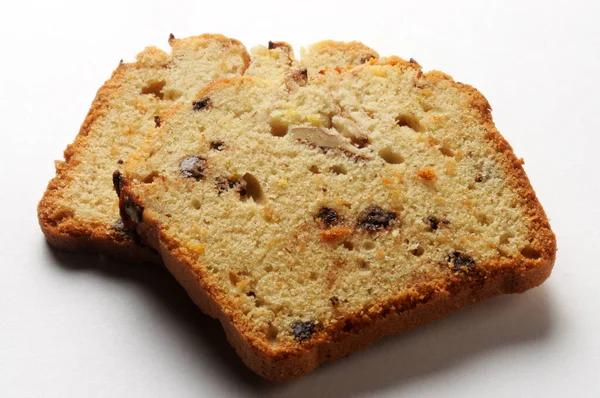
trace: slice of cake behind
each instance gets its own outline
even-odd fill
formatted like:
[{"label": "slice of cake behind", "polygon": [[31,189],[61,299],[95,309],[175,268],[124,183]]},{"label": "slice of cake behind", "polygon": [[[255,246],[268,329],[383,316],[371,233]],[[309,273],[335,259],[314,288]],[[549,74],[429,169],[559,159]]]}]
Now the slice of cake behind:
[{"label": "slice of cake behind", "polygon": [[244,46],[236,40],[219,35],[203,35],[184,39],[170,37],[171,55],[150,46],[138,55],[135,63],[121,63],[112,76],[99,91],[75,141],[65,151],[65,161],[57,162],[56,177],[50,182],[38,208],[39,221],[47,240],[53,245],[62,249],[95,251],[137,260],[155,260],[155,255],[136,241],[136,237],[124,229],[118,213],[118,202],[115,198],[111,173],[118,168],[132,151],[137,150],[146,130],[160,126],[160,119],[156,115],[178,101],[189,101],[205,84],[214,79],[241,75],[249,65],[249,56]]}]

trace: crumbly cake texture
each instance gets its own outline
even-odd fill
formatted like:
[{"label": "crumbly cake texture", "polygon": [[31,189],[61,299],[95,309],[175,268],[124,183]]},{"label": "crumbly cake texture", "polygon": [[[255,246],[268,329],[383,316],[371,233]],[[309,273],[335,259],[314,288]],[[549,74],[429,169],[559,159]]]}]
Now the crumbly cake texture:
[{"label": "crumbly cake texture", "polygon": [[82,250],[105,253],[120,258],[139,261],[159,261],[158,256],[141,243],[136,235],[124,228],[119,216],[118,201],[115,197],[111,174],[122,167],[122,163],[130,153],[137,150],[147,130],[153,129],[161,123],[161,112],[178,102],[188,103],[211,80],[243,75],[250,66],[249,74],[266,78],[280,79],[292,69],[302,72],[306,68],[315,71],[340,65],[354,65],[364,59],[378,56],[373,50],[359,43],[324,42],[315,44],[305,52],[307,63],[296,60],[289,44],[276,42],[253,49],[252,64],[245,48],[239,41],[219,35],[207,34],[183,39],[168,38],[173,51],[170,55],[154,47],[145,48],[134,63],[121,63],[110,78],[99,91],[74,143],[68,146],[64,154],[65,160],[56,163],[56,176],[50,183],[38,207],[39,223],[49,243],[59,248],[74,251]]},{"label": "crumbly cake texture", "polygon": [[148,133],[144,146],[127,160],[124,175],[119,175],[120,206],[124,223],[135,228],[149,245],[159,251],[167,267],[203,311],[220,320],[232,345],[246,364],[267,379],[283,381],[300,377],[326,361],[338,359],[382,337],[421,325],[495,294],[523,292],[542,283],[551,273],[557,245],[546,216],[519,161],[493,124],[489,103],[477,90],[437,71],[425,73],[414,60],[373,58],[358,66],[328,69],[304,78],[291,71],[286,78],[239,77],[210,83],[194,100],[175,105],[165,113],[164,124]]}]

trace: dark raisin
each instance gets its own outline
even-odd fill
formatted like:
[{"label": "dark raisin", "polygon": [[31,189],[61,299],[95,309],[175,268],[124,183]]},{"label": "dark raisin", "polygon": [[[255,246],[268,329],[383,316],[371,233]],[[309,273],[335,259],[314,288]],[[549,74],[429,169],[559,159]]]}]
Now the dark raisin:
[{"label": "dark raisin", "polygon": [[292,79],[302,86],[306,85],[308,81],[308,73],[307,69],[301,69],[296,71],[291,74]]},{"label": "dark raisin", "polygon": [[187,156],[180,164],[180,168],[183,176],[187,178],[194,178],[197,180],[203,179],[204,175],[203,173],[207,163],[206,159],[198,156]]},{"label": "dark raisin", "polygon": [[229,186],[228,181],[225,177],[220,176],[216,178],[215,177],[216,186],[219,195],[229,190]]},{"label": "dark raisin", "polygon": [[224,142],[220,140],[215,140],[210,143],[210,149],[221,151],[224,149]]},{"label": "dark raisin", "polygon": [[397,219],[397,214],[392,211],[387,211],[376,205],[371,205],[364,210],[359,217],[357,227],[365,229],[369,231],[376,231],[384,229],[389,227],[393,221]]},{"label": "dark raisin", "polygon": [[239,193],[241,197],[245,197],[247,194],[247,183],[245,180],[238,178],[226,178],[222,176],[218,176],[220,177],[215,178],[216,186],[219,195],[231,189],[235,189]]},{"label": "dark raisin", "polygon": [[175,38],[174,34],[170,33],[169,37],[169,41],[170,40],[176,39]]},{"label": "dark raisin", "polygon": [[117,164],[122,165],[124,163],[122,159],[119,159],[117,162]]},{"label": "dark raisin", "polygon": [[310,339],[315,331],[315,322],[311,321],[298,321],[292,324],[292,332],[296,341],[302,342]]},{"label": "dark raisin", "polygon": [[484,178],[482,174],[481,173],[477,173],[475,176],[475,182],[483,182]]},{"label": "dark raisin", "polygon": [[439,221],[436,217],[432,216],[428,216],[427,218],[427,222],[429,223],[431,230],[433,230],[433,231],[438,229]]},{"label": "dark raisin", "polygon": [[125,179],[121,173],[121,172],[117,170],[117,171],[114,172],[112,177],[114,189],[119,197],[121,195],[121,191],[123,187],[125,184]]},{"label": "dark raisin", "polygon": [[196,101],[193,102],[192,105],[193,110],[198,111],[208,108],[211,104],[211,102],[210,98],[207,97],[200,100]]},{"label": "dark raisin", "polygon": [[473,269],[475,265],[475,261],[472,258],[457,251],[455,251],[447,257],[447,261],[453,266],[454,271],[458,271],[467,272]]},{"label": "dark raisin", "polygon": [[434,231],[438,229],[441,223],[442,227],[443,226],[451,224],[448,220],[444,219],[440,220],[434,216],[427,216],[426,221],[429,225],[432,231]]},{"label": "dark raisin", "polygon": [[285,45],[285,43],[280,42],[276,42],[270,41],[268,43],[268,49],[270,50],[282,47],[286,46]]},{"label": "dark raisin", "polygon": [[340,218],[336,210],[329,207],[323,206],[319,210],[315,218],[316,220],[321,222],[324,226],[328,228],[334,226],[338,224],[340,220]]},{"label": "dark raisin", "polygon": [[155,127],[157,128],[161,126],[163,122],[163,119],[159,116],[154,116]]},{"label": "dark raisin", "polygon": [[337,296],[333,296],[329,298],[330,301],[333,306],[337,306],[339,304],[339,300]]},{"label": "dark raisin", "polygon": [[247,294],[247,296],[252,297],[256,297],[256,295],[254,291],[249,291]]}]

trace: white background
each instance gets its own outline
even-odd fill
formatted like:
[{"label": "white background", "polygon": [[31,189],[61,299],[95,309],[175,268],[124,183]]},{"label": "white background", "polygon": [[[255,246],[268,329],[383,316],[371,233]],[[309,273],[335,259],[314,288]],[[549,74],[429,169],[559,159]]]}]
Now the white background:
[{"label": "white background", "polygon": [[[120,397],[287,396],[291,397],[426,396],[491,396],[600,397],[600,199],[598,158],[600,151],[600,7],[597,1],[485,1],[335,2],[301,0],[276,2],[190,1],[186,5],[164,0],[127,2],[3,1],[0,7],[0,177],[2,218],[0,226],[0,397]],[[240,39],[249,47],[272,40],[286,40],[297,48],[322,39],[359,40],[377,49],[381,54],[415,58],[426,70],[439,69],[478,88],[493,105],[495,123],[520,157],[557,234],[559,250],[553,274],[544,285],[525,294],[491,299],[420,329],[387,339],[336,363],[326,365],[299,381],[281,385],[264,382],[243,366],[225,340],[219,324],[198,312],[168,273],[159,267],[133,266],[96,257],[56,252],[47,247],[36,221],[36,205],[53,173],[53,162],[74,137],[97,90],[123,57],[127,61],[148,44],[166,48],[169,32],[181,37],[213,31]]]}]

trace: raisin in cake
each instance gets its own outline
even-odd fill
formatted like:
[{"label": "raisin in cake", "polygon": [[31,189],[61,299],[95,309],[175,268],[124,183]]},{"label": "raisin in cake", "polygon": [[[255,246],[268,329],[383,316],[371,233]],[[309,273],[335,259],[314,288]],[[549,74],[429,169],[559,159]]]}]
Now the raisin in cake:
[{"label": "raisin in cake", "polygon": [[282,42],[270,43],[269,48],[260,46],[253,50],[252,63],[244,46],[238,41],[219,35],[204,35],[182,39],[170,37],[171,55],[152,47],[148,48],[138,55],[135,63],[122,63],[99,91],[75,141],[65,152],[65,162],[57,162],[56,177],[50,182],[38,209],[39,222],[50,244],[63,249],[96,251],[134,260],[157,260],[156,255],[140,244],[138,237],[124,228],[118,214],[118,202],[114,195],[113,184],[110,174],[122,164],[129,154],[137,149],[148,129],[153,129],[161,123],[160,112],[180,101],[187,103],[211,80],[242,75],[248,70],[248,74],[273,79],[282,79],[293,69],[296,79],[305,79],[308,75],[307,69],[314,71],[341,65],[353,65],[378,55],[371,49],[358,43],[322,42],[309,47],[305,53],[306,61],[296,61],[290,46]]}]

